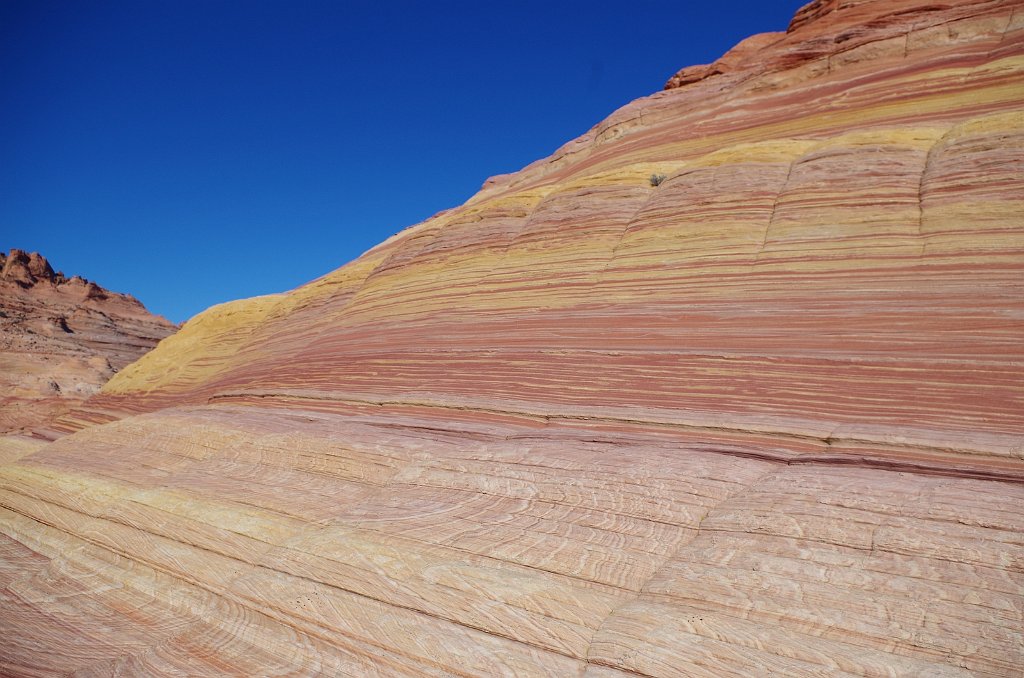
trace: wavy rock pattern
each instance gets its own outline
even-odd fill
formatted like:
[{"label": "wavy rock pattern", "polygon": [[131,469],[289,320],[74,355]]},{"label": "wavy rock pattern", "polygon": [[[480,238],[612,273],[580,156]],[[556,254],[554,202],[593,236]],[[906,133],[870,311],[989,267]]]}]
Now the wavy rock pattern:
[{"label": "wavy rock pattern", "polygon": [[548,159],[491,181],[468,203],[407,230],[341,269],[296,291],[214,307],[111,380],[100,394],[59,421],[57,441],[0,446],[0,662],[11,675],[540,675],[598,678],[747,675],[1014,676],[1024,664],[1024,177],[1024,3],[1017,1],[818,0],[799,11],[787,33],[751,37],[713,65],[681,71],[665,91],[631,103]]}]

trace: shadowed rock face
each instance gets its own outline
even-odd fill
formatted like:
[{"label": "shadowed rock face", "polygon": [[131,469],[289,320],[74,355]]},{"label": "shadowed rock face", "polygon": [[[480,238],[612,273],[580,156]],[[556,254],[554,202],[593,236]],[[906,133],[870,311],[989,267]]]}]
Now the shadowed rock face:
[{"label": "shadowed rock face", "polygon": [[8,253],[0,253],[0,435],[41,427],[97,391],[118,370],[142,356],[177,328],[161,317],[152,315],[133,297],[108,291],[78,276],[69,279],[52,268],[47,260],[39,254],[13,249]]},{"label": "shadowed rock face", "polygon": [[664,92],[633,102],[551,156],[515,174],[492,178],[470,202],[402,232],[354,262],[296,291],[218,306],[197,317],[58,424],[67,435],[46,446],[8,446],[0,477],[0,661],[12,676],[76,670],[83,675],[369,675],[724,676],[728,675],[1013,676],[1024,662],[1024,341],[1024,3],[1018,2],[816,1],[799,12],[787,33],[751,37],[712,66],[681,71]]}]

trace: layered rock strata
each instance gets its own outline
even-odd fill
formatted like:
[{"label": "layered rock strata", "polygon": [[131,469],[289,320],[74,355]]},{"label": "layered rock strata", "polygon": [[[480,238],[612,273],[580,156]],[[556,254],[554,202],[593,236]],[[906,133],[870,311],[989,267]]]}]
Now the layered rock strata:
[{"label": "layered rock strata", "polygon": [[226,304],[203,313],[58,423],[66,438],[0,451],[0,660],[9,675],[78,675],[683,676],[1015,676],[1024,660],[1024,2],[835,0],[808,4],[784,34],[755,35],[713,65],[681,71],[664,91],[631,103],[545,160],[491,181],[466,204],[412,227],[335,272],[293,292]]},{"label": "layered rock strata", "polygon": [[22,433],[47,424],[98,391],[116,371],[135,361],[176,329],[171,323],[148,312],[139,301],[128,295],[111,292],[79,276],[68,278],[61,272],[55,272],[47,260],[39,254],[13,249],[8,253],[0,253],[0,434]]}]

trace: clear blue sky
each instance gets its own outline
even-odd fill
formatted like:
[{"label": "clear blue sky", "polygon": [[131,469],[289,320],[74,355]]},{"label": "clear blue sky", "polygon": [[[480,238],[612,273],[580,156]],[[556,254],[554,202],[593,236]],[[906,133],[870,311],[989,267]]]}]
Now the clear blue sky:
[{"label": "clear blue sky", "polygon": [[630,0],[615,2],[432,2],[151,0],[55,2],[48,0],[0,0],[0,247],[41,251],[58,268],[141,298],[148,308],[177,322],[221,301],[290,289],[338,267],[395,232],[468,199],[489,175],[514,171],[581,134],[624,103],[658,90],[679,67],[711,61],[750,33],[784,29],[801,0],[695,2]]}]

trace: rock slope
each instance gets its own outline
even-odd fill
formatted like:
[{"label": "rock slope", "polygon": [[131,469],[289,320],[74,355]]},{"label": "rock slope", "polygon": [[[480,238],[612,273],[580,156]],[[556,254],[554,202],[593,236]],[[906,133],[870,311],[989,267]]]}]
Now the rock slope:
[{"label": "rock slope", "polygon": [[8,253],[0,253],[0,435],[41,427],[97,391],[118,370],[139,358],[176,329],[170,322],[149,313],[134,297],[109,291],[78,276],[68,278],[53,269],[45,258],[38,254],[13,249]]},{"label": "rock slope", "polygon": [[754,36],[711,65],[682,70],[664,91],[628,104],[582,137],[516,174],[492,178],[468,203],[404,231],[343,268],[293,292],[226,304],[201,314],[57,424],[65,436],[47,445],[6,449],[0,478],[0,662],[10,675],[75,675],[630,676],[1019,676],[1024,660],[1024,3],[1019,1],[817,0],[799,11],[787,33]]}]

